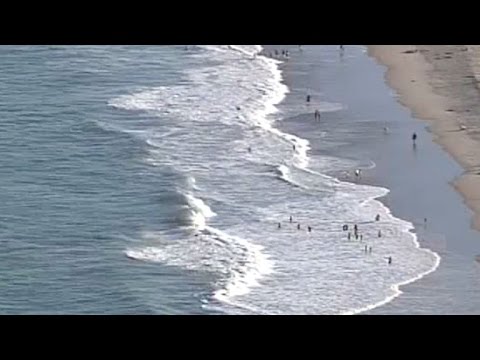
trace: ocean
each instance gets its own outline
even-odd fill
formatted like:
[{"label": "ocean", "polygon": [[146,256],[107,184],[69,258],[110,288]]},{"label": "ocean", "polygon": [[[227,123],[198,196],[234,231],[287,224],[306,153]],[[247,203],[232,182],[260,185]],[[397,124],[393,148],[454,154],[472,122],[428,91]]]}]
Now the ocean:
[{"label": "ocean", "polygon": [[[440,255],[419,245],[412,223],[393,216],[389,208],[377,199],[387,195],[390,189],[368,185],[350,176],[355,168],[368,174],[376,165],[359,147],[351,153],[336,151],[344,144],[367,138],[374,129],[383,129],[384,124],[365,117],[353,98],[361,102],[363,89],[342,83],[367,56],[363,46],[349,46],[344,54],[339,54],[338,46],[289,46],[290,58],[273,59],[267,55],[274,50],[257,45],[174,46],[0,46],[0,148],[0,210],[0,284],[0,312],[30,314],[358,314],[381,306],[401,295],[400,286],[416,281],[435,270],[440,265]],[[314,52],[321,61],[296,67],[291,65],[306,52]],[[358,225],[364,241],[348,240],[343,225]],[[314,111],[318,109],[322,116],[320,122],[314,121]]]}]

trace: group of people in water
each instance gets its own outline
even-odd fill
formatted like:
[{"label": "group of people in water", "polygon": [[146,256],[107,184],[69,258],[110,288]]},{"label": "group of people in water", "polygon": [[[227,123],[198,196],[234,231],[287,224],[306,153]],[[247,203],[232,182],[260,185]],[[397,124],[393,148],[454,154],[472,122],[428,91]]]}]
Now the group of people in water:
[{"label": "group of people in water", "polygon": [[[351,241],[353,237],[363,243],[363,234],[360,233],[359,227],[356,223],[353,227],[353,233],[348,229],[350,229],[349,225],[345,224],[342,229],[344,232],[348,232],[347,237],[348,241]],[[364,251],[365,254],[373,254],[373,247],[365,244]],[[391,265],[393,264],[393,258],[390,256],[386,258],[388,264]],[[309,234],[313,232],[312,226],[307,226],[306,228]],[[378,214],[375,218],[375,221],[378,222],[381,220],[381,216]],[[297,223],[296,230],[302,230],[302,227],[300,223]],[[293,216],[290,216],[289,220],[289,224],[294,224]],[[383,235],[380,229],[378,232],[378,238],[382,238]],[[282,223],[278,223],[278,228],[279,230],[283,228]],[[425,221],[426,223],[426,218]]]},{"label": "group of people in water", "polygon": [[[359,242],[363,242],[363,235],[359,233],[359,228],[357,224],[355,224],[353,228],[353,235],[355,239],[361,241]],[[349,241],[352,239],[352,234],[349,230],[349,225],[345,225],[344,224],[343,229],[344,232],[348,232],[347,237]],[[365,245],[364,249],[364,253],[367,254],[372,254],[373,252],[373,247],[371,246]],[[392,265],[394,259],[390,256],[386,258],[388,262],[389,265]],[[379,222],[381,218],[381,216],[377,214],[375,218],[375,222]],[[383,236],[381,230],[379,230],[378,233],[378,238],[380,238]]]},{"label": "group of people in water", "polygon": [[[307,229],[308,233],[312,233],[313,229],[311,226],[307,226]],[[293,218],[294,217],[290,216],[289,221],[290,224],[293,224],[294,222]],[[297,230],[299,230],[299,232],[302,228],[300,223],[297,223]],[[282,223],[278,223],[278,229],[282,229]]]},{"label": "group of people in water", "polygon": [[273,52],[269,52],[269,57],[271,58],[278,59],[282,58],[285,59],[289,59],[290,57],[290,52],[287,50],[281,50],[281,52],[278,50],[276,48]]}]

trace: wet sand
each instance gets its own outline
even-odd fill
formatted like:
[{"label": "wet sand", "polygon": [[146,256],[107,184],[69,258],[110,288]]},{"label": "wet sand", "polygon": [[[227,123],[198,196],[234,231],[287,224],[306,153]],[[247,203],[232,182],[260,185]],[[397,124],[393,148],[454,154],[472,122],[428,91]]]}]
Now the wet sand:
[{"label": "wet sand", "polygon": [[463,196],[467,204],[474,212],[473,225],[476,229],[480,230],[480,168],[480,123],[478,119],[480,112],[480,94],[478,85],[480,78],[480,46],[454,45],[374,45],[369,47],[369,53],[382,63],[388,67],[387,76],[387,81],[400,95],[399,101],[410,109],[415,117],[426,120],[432,120],[430,127],[436,141],[443,147],[462,165],[464,172],[455,180],[454,185]]},{"label": "wet sand", "polygon": [[[480,235],[470,225],[473,213],[450,183],[464,173],[463,168],[434,141],[434,137],[427,127],[440,112],[436,106],[427,106],[428,95],[435,104],[441,104],[440,95],[429,94],[425,84],[411,96],[421,98],[416,111],[432,121],[417,120],[410,109],[396,101],[406,104],[385,83],[386,69],[366,54],[349,59],[348,54],[351,50],[347,45],[345,58],[340,57],[334,74],[320,76],[321,58],[316,58],[314,47],[305,47],[303,54],[294,56],[291,61],[283,66],[286,83],[291,87],[308,89],[315,93],[321,93],[325,101],[340,102],[348,106],[346,110],[323,115],[321,123],[328,135],[320,140],[311,131],[297,134],[311,141],[313,152],[320,152],[325,155],[356,159],[366,164],[372,159],[377,167],[363,172],[362,182],[391,189],[390,194],[382,200],[392,211],[393,215],[413,223],[421,246],[431,249],[443,258],[437,271],[411,284],[401,287],[403,294],[392,302],[368,312],[368,314],[476,314],[480,312],[480,267],[476,260],[476,255],[480,254]],[[296,59],[312,64],[308,74],[299,73],[295,63]],[[397,75],[406,87],[413,80],[420,82],[423,74],[419,72],[416,78],[405,79]],[[413,149],[411,139],[413,131],[419,135],[417,148]],[[289,131],[300,128],[298,122],[310,120],[297,118]],[[435,126],[455,128],[455,124],[446,122]],[[389,126],[389,134],[385,135],[382,129]],[[403,62],[396,65],[404,68]],[[342,176],[341,172],[331,175]],[[295,47],[289,47],[294,54]],[[287,121],[284,126],[291,127]],[[424,218],[428,219],[426,227]],[[423,77],[427,81],[426,72]],[[456,135],[464,135],[457,131]],[[405,52],[412,48],[406,47]]]}]

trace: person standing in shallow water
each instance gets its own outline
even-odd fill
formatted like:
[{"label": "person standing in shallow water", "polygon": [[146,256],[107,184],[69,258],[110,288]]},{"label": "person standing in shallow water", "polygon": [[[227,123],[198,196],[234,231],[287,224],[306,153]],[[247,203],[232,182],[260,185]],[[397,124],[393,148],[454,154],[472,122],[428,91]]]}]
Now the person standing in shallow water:
[{"label": "person standing in shallow water", "polygon": [[412,138],[413,144],[416,145],[417,137],[418,137],[416,133],[413,133]]}]

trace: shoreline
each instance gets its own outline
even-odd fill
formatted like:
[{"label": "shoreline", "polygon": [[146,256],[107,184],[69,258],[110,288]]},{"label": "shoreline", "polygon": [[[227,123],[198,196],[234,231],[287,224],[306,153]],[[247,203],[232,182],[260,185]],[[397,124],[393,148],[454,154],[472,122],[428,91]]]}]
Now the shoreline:
[{"label": "shoreline", "polygon": [[[373,169],[366,170],[360,183],[390,189],[389,195],[375,199],[388,208],[394,217],[410,222],[414,226],[410,231],[422,248],[433,251],[441,257],[441,263],[434,271],[411,283],[398,285],[400,295],[385,304],[361,313],[365,315],[400,314],[477,314],[480,304],[478,275],[479,270],[475,255],[480,253],[479,233],[471,227],[472,213],[451,183],[464,172],[459,164],[433,140],[434,135],[428,128],[425,121],[412,116],[412,111],[403,104],[385,80],[386,68],[367,53],[367,48],[363,47],[365,56],[350,57],[348,46],[344,60],[340,57],[337,64],[318,58],[307,47],[304,54],[294,56],[301,61],[305,57],[310,57],[315,65],[313,75],[309,66],[300,71],[298,62],[283,62],[284,80],[293,90],[289,98],[296,102],[302,97],[294,94],[308,89],[323,96],[324,101],[346,103],[347,107],[339,112],[327,113],[321,124],[329,130],[327,138],[322,137],[321,143],[339,141],[339,145],[315,148],[318,138],[301,124],[303,119],[297,117],[281,124],[311,141],[312,153],[320,150],[323,155],[357,160],[364,164],[366,159],[377,164]],[[414,131],[419,135],[418,149],[412,151],[411,136]],[[353,182],[338,175],[344,171],[336,170],[328,174],[344,182]],[[385,125],[391,130],[387,136],[382,132]],[[338,71],[321,72],[333,66]],[[424,217],[428,217],[428,227],[424,225]]]},{"label": "shoreline", "polygon": [[[375,312],[384,312],[384,308],[395,302],[409,291],[409,285],[416,283],[427,277],[438,270],[441,262],[441,256],[433,249],[423,242],[422,234],[417,229],[417,224],[409,217],[404,216],[404,214],[398,214],[396,210],[396,206],[392,207],[386,200],[391,192],[392,187],[388,186],[382,181],[375,176],[368,181],[355,182],[350,178],[346,179],[338,176],[340,174],[325,174],[331,176],[340,181],[345,183],[369,185],[375,187],[382,187],[389,188],[389,194],[371,200],[377,201],[383,205],[388,215],[398,219],[410,222],[412,227],[407,231],[412,238],[413,244],[416,249],[421,249],[432,254],[436,259],[434,265],[427,270],[417,274],[413,277],[401,282],[392,284],[391,288],[392,294],[388,296],[379,302],[375,302],[367,306],[341,313],[345,315],[368,314]],[[296,71],[298,64],[291,64],[287,61],[282,63],[280,67],[285,76],[283,80],[297,88],[293,91],[298,92],[298,87],[303,88],[306,84],[300,84],[298,76],[290,74],[290,70]],[[378,83],[384,84],[383,78],[383,72],[380,73],[376,67],[378,66],[365,54],[365,60],[360,60],[360,62],[368,67],[367,74],[373,71],[377,73]],[[345,120],[349,123],[343,124],[337,126],[347,126],[348,129],[358,129],[359,124],[355,122],[355,115],[352,119],[350,116],[354,114],[347,110],[348,114],[344,113],[339,113],[340,118],[346,116]],[[371,147],[371,143],[364,141],[360,136],[361,143],[353,145],[353,149],[359,149],[358,146],[364,149]],[[313,135],[300,132],[297,136],[305,137],[310,141],[310,145],[314,147],[317,141],[311,136]],[[307,87],[315,92],[321,91],[322,83],[312,83]],[[302,116],[289,119],[285,119],[289,122],[296,123],[304,121]],[[352,151],[352,144],[350,144],[340,151],[346,150],[346,155]],[[333,96],[342,96],[336,100],[342,102],[348,98],[343,99],[342,90],[339,94]],[[379,112],[374,110],[373,113],[370,109],[375,107],[369,107],[368,116]],[[397,102],[385,95],[390,103],[394,104]],[[383,165],[380,170],[384,175],[387,171]],[[292,132],[289,128],[291,126],[282,124],[280,128],[287,126],[287,131]],[[369,101],[376,102],[375,97],[365,100]],[[372,169],[365,169],[368,174]],[[357,92],[348,95],[356,96]],[[354,82],[360,83],[357,78]],[[387,85],[381,86],[387,89]],[[383,137],[383,133],[380,133],[380,137]],[[366,160],[371,161],[370,156]],[[343,62],[340,57],[340,64]],[[332,134],[335,136],[335,130]],[[267,52],[265,48],[264,54]],[[404,191],[400,190],[400,194]],[[396,193],[397,188],[394,188]],[[327,87],[331,90],[330,86]],[[332,116],[337,117],[337,115]]]},{"label": "shoreline", "polygon": [[409,109],[416,118],[429,121],[428,127],[433,135],[433,140],[437,143],[463,167],[464,173],[452,180],[452,185],[462,196],[465,202],[474,213],[471,226],[476,230],[480,230],[480,199],[476,194],[480,188],[480,165],[476,161],[480,156],[479,139],[475,138],[476,132],[475,115],[479,113],[479,107],[473,103],[478,99],[477,77],[475,67],[476,63],[470,58],[476,50],[462,45],[368,45],[368,54],[387,68],[385,77],[388,85],[399,93],[398,101]]}]

